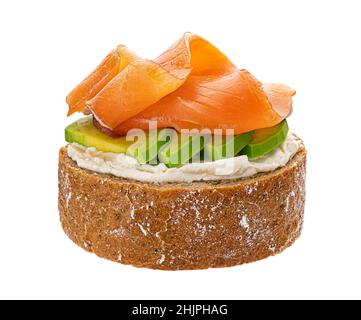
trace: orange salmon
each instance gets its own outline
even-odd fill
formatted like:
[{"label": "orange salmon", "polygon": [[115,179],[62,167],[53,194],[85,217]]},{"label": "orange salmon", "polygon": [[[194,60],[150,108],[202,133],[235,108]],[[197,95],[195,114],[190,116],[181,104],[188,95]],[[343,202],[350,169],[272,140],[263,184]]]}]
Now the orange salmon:
[{"label": "orange salmon", "polygon": [[109,54],[97,68],[79,85],[68,95],[69,115],[75,112],[92,113],[98,123],[114,135],[125,135],[130,129],[137,128],[147,130],[150,119],[157,121],[158,128],[171,127],[179,131],[183,129],[233,129],[238,134],[261,128],[271,127],[279,123],[292,112],[292,97],[296,92],[283,84],[262,84],[246,70],[240,70],[220,51],[205,39],[187,32],[181,39],[156,59],[152,60],[142,59],[123,46],[119,46]]}]

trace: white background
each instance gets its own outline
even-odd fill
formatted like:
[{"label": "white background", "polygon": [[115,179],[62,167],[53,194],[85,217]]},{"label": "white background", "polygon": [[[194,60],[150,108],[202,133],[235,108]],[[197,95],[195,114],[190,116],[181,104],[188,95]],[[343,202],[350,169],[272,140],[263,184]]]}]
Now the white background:
[{"label": "white background", "polygon": [[[0,1],[0,127],[1,133],[0,182],[0,298],[108,298],[131,299],[192,298],[217,299],[268,298],[361,298],[361,211],[360,207],[361,91],[361,1],[194,1],[177,0],[171,1],[104,1],[34,1]],[[60,227],[57,209],[57,151],[64,144],[63,128],[80,115],[66,119],[67,107],[64,100],[67,93],[94,68],[107,53],[118,44],[123,43],[143,57],[154,58],[182,35],[184,31],[191,31],[207,38],[229,56],[239,67],[248,69],[263,82],[283,82],[298,90],[294,102],[294,112],[289,121],[291,129],[303,138],[308,149],[307,199],[304,232],[294,246],[278,256],[248,265],[220,270],[176,272],[151,271],[115,264],[86,253],[67,239]]]}]

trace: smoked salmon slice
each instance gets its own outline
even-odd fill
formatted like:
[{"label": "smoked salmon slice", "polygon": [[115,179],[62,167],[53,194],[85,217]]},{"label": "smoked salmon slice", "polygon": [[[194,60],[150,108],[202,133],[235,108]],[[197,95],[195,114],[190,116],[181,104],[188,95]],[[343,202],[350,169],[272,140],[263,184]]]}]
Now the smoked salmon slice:
[{"label": "smoked salmon slice", "polygon": [[111,52],[107,56],[95,70],[87,77],[74,89],[70,93],[67,97],[66,101],[69,107],[68,116],[69,116],[76,112],[86,112],[86,103],[95,96],[118,74],[130,63],[138,59],[138,57],[124,46],[120,44],[116,49]]},{"label": "smoked salmon slice", "polygon": [[93,73],[71,92],[67,99],[70,114],[77,112],[91,112],[100,125],[117,135],[124,135],[130,130],[136,128],[147,130],[151,120],[157,121],[158,128],[171,127],[179,131],[183,129],[234,129],[235,135],[256,129],[270,127],[279,123],[292,112],[292,96],[296,93],[287,86],[279,84],[262,84],[246,70],[240,70],[221,52],[206,40],[187,32],[182,38],[161,55],[153,61],[140,58],[121,45],[109,55]]}]

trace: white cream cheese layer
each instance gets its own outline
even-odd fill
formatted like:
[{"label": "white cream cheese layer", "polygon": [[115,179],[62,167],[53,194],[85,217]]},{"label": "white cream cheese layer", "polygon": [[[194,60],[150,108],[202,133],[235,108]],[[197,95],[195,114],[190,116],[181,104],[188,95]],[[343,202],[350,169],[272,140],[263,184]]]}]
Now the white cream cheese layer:
[{"label": "white cream cheese layer", "polygon": [[283,144],[271,153],[261,158],[254,160],[249,160],[247,156],[240,156],[211,162],[187,164],[178,168],[168,168],[163,164],[153,165],[139,164],[137,160],[124,154],[107,153],[98,151],[94,148],[87,148],[75,143],[68,145],[68,156],[75,161],[79,167],[100,173],[111,174],[118,177],[132,179],[144,182],[155,182],[159,183],[205,181],[232,179],[250,177],[258,173],[272,171],[287,164],[290,159],[296,154],[300,146],[300,141],[293,134],[289,134]]}]

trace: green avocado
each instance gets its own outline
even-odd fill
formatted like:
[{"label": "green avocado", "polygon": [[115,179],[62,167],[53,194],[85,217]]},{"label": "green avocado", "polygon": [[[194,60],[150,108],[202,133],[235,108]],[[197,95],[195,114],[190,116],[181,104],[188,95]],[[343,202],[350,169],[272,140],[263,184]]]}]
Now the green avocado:
[{"label": "green avocado", "polygon": [[65,140],[70,143],[77,143],[86,147],[95,147],[98,151],[117,153],[126,153],[127,149],[133,142],[127,142],[125,137],[114,138],[106,135],[100,131],[93,125],[93,121],[92,117],[87,117],[79,120],[66,127],[65,132]]},{"label": "green avocado", "polygon": [[204,142],[205,138],[203,136],[194,134],[180,134],[171,129],[164,129],[160,132],[159,137],[160,139],[167,142],[159,149],[158,156],[159,161],[165,164],[170,168],[175,167],[179,167],[187,163],[200,161],[200,154],[204,147]]},{"label": "green avocado", "polygon": [[204,156],[206,161],[213,161],[231,157],[233,157],[238,154],[241,150],[245,148],[250,141],[252,137],[252,132],[246,133],[226,138],[227,137],[219,137],[219,141],[217,141],[217,137],[213,136],[215,141],[210,141],[205,144],[204,151]]},{"label": "green avocado", "polygon": [[285,140],[287,136],[289,130],[288,125],[286,120],[283,120],[282,122],[275,126],[269,128],[259,129],[254,131],[251,140],[247,146],[243,149],[241,153],[247,155],[251,159],[258,158],[267,154],[271,152],[281,145]]},{"label": "green avocado", "polygon": [[[132,135],[128,137],[128,142],[126,136],[117,138],[107,136],[94,126],[92,117],[87,117],[81,119],[66,127],[65,132],[65,140],[70,143],[74,142],[87,147],[93,147],[100,151],[115,153],[125,153],[137,159],[142,164],[150,162],[157,161],[157,154],[160,147],[163,143],[157,139],[158,138],[142,132],[138,132],[134,131]],[[133,138],[133,141],[129,140],[129,138]]]},{"label": "green avocado", "polygon": [[[137,159],[139,163],[143,164],[148,163],[154,165],[158,164],[158,153],[160,149],[167,141],[161,141],[158,137],[157,132],[151,133],[145,133],[142,131],[136,131],[136,129],[133,133],[136,138],[134,143],[127,148],[126,154],[133,157]],[[130,133],[129,137],[133,135]]]},{"label": "green avocado", "polygon": [[218,138],[210,135],[206,136],[193,134],[180,134],[172,129],[163,129],[158,133],[154,132],[146,133],[142,131],[134,131],[126,137],[125,136],[117,138],[107,136],[94,126],[92,117],[90,116],[79,120],[65,128],[65,140],[70,143],[74,142],[87,147],[94,147],[99,151],[115,153],[125,153],[135,158],[140,163],[158,164],[158,160],[170,167],[178,167],[188,163],[193,163],[199,161],[212,161],[234,156],[238,154],[246,155],[251,159],[259,158],[269,153],[281,145],[286,138],[289,130],[286,119],[274,127],[261,129],[228,138],[222,137]]}]

